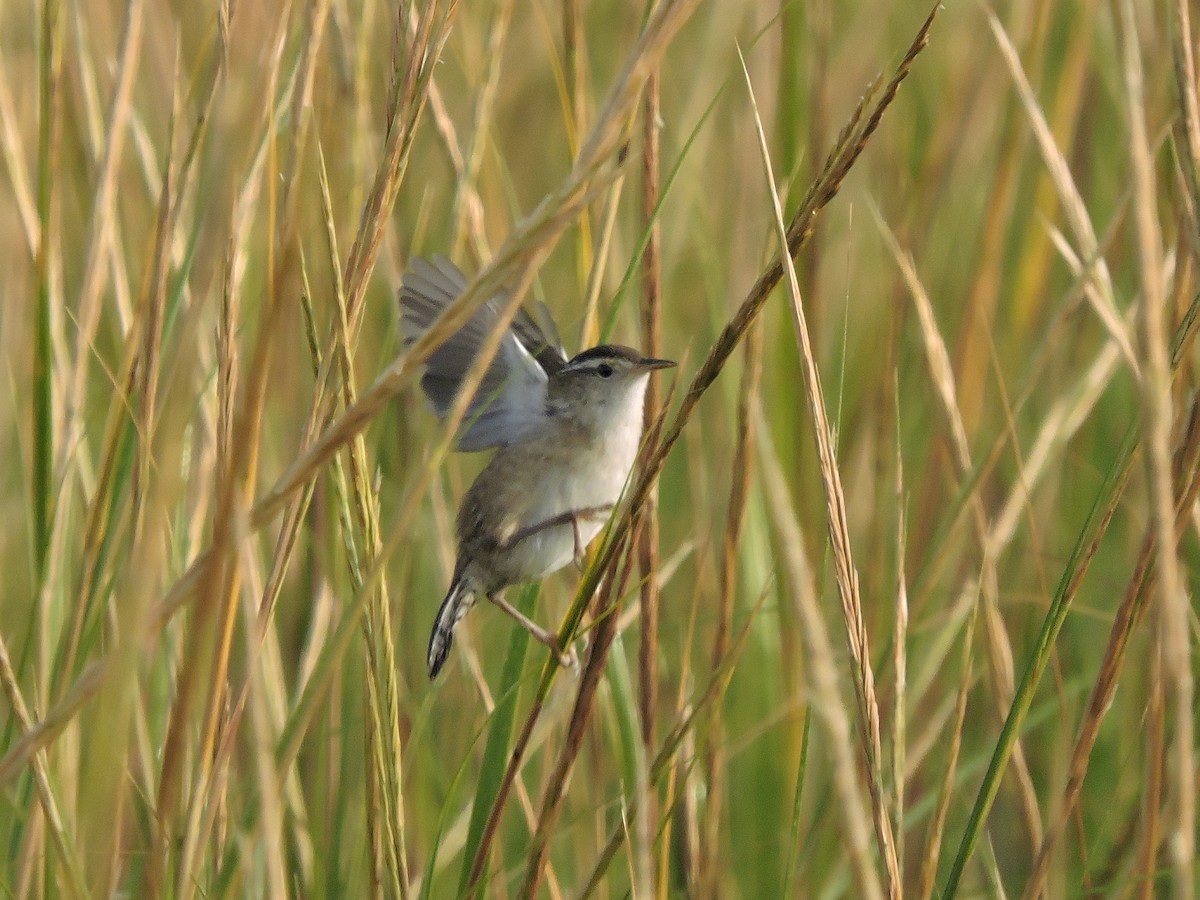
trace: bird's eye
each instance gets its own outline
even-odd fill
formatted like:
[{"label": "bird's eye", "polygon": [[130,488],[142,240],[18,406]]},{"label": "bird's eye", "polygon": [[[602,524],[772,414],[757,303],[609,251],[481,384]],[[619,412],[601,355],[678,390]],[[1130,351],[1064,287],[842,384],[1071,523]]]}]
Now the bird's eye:
[{"label": "bird's eye", "polygon": [[603,378],[608,378],[612,376],[614,370],[613,370],[612,366],[606,363],[602,363],[596,369],[597,373]]}]

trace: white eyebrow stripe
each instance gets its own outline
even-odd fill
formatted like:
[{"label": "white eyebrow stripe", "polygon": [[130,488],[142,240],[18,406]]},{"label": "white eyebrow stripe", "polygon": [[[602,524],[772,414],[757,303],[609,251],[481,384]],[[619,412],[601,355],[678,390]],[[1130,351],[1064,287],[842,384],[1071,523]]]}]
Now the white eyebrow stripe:
[{"label": "white eyebrow stripe", "polygon": [[563,371],[582,373],[598,373],[601,366],[608,366],[612,369],[612,362],[606,359],[597,359],[593,358],[571,363],[564,367]]}]

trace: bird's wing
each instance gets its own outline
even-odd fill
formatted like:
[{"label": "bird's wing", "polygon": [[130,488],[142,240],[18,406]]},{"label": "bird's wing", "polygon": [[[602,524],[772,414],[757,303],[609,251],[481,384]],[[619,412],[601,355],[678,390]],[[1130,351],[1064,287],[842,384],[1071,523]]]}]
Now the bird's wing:
[{"label": "bird's wing", "polygon": [[[457,448],[465,451],[477,451],[521,441],[544,418],[548,376],[565,365],[565,355],[524,310],[519,311],[470,404],[456,436]],[[436,349],[426,362],[421,385],[439,419],[445,417],[454,401],[464,377],[497,322],[497,297],[484,303],[461,328]],[[413,258],[409,271],[404,275],[399,297],[402,336],[407,344],[418,338],[467,287],[465,276],[449,260],[439,256],[429,260]]]}]

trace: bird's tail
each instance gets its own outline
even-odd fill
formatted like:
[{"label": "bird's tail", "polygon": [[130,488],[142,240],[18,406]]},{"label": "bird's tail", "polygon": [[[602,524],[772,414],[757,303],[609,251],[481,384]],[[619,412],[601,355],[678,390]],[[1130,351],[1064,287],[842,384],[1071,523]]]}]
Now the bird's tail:
[{"label": "bird's tail", "polygon": [[475,591],[465,578],[457,575],[452,581],[450,588],[437,613],[431,635],[428,650],[427,663],[430,680],[434,679],[442,668],[448,656],[452,645],[454,628],[475,603]]}]

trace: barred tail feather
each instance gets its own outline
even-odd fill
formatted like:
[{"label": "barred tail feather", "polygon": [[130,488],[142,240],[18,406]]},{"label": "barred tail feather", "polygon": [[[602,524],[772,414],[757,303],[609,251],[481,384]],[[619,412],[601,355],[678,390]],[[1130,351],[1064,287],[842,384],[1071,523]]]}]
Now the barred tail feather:
[{"label": "barred tail feather", "polygon": [[427,660],[429,676],[431,680],[436,678],[447,659],[452,645],[454,628],[474,604],[475,600],[474,591],[464,578],[456,577],[452,582],[448,592],[438,611],[430,638]]}]

